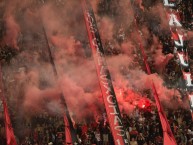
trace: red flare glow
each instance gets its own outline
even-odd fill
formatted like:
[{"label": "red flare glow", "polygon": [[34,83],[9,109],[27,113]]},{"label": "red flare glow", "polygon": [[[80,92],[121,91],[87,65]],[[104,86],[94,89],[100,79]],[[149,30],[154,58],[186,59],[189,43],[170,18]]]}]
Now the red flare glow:
[{"label": "red flare glow", "polygon": [[140,100],[139,99],[138,106],[140,109],[145,109],[149,107],[150,107],[151,104],[149,100],[145,98],[144,98]]}]

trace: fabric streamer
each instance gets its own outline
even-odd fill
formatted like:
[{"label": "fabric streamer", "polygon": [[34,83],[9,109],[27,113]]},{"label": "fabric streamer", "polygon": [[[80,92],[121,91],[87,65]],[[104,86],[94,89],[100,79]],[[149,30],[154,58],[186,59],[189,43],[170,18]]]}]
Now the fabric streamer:
[{"label": "fabric streamer", "polygon": [[84,0],[82,0],[82,7],[84,15],[86,27],[90,44],[90,46],[92,50],[96,68],[97,73],[102,93],[107,115],[109,121],[110,127],[114,140],[115,145],[127,145],[129,144],[124,127],[122,121],[122,119],[118,104],[114,90],[110,75],[105,58],[103,47],[101,41],[96,22],[94,14],[92,9],[90,5],[88,9],[87,2]]},{"label": "fabric streamer", "polygon": [[[160,102],[159,97],[157,93],[157,91],[154,83],[152,79],[152,86],[151,88],[153,92],[155,101],[161,123],[163,131],[163,144],[166,145],[177,145],[176,142],[176,141],[172,132],[168,121],[162,106]],[[143,59],[147,72],[148,75],[152,74],[148,63],[147,61],[147,57],[144,50],[144,47],[143,47],[140,35],[138,35],[139,48],[140,48],[142,56],[143,56]],[[136,29],[139,33],[138,27],[136,22],[135,25]]]}]

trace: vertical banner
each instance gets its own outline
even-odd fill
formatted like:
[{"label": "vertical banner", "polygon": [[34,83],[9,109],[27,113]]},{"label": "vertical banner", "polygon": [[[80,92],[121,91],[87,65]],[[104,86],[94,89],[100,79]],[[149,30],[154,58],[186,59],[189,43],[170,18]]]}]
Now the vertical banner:
[{"label": "vertical banner", "polygon": [[[163,145],[177,145],[176,142],[175,138],[172,132],[168,121],[164,111],[161,105],[154,82],[152,80],[152,89],[154,96],[155,101],[159,116],[163,131]],[[143,47],[140,35],[140,33],[137,38],[139,43],[139,47],[141,51],[143,58],[144,63],[147,71],[147,74],[150,75],[151,73],[151,71],[149,65],[147,61],[147,57],[144,50],[144,47]],[[137,23],[135,23],[136,30],[139,32]]]},{"label": "vertical banner", "polygon": [[158,97],[157,91],[153,82],[152,83],[152,89],[154,93],[154,97],[156,102],[156,107],[157,105],[158,112],[160,119],[163,131],[163,145],[177,145],[176,141],[172,132],[166,116],[162,107],[160,101]]},{"label": "vertical banner", "polygon": [[65,133],[65,141],[66,145],[73,145],[71,134],[70,130],[70,126],[66,115],[64,113],[64,119]]},{"label": "vertical banner", "polygon": [[94,14],[92,9],[91,6],[87,7],[87,4],[85,0],[81,0],[84,16],[85,22],[91,49],[92,49],[94,59],[98,77],[102,93],[107,115],[109,122],[115,145],[128,145],[128,139],[127,139],[125,130],[122,122],[121,115],[116,97],[111,79],[109,69],[108,71],[107,65],[104,54],[104,52],[101,41],[96,22]]},{"label": "vertical banner", "polygon": [[[75,129],[74,129],[72,121],[70,115],[66,102],[66,101],[63,94],[60,95],[61,103],[63,104],[65,111],[64,121],[66,121],[63,123],[68,124],[69,128],[68,126],[68,132],[70,135],[72,144],[79,144],[78,141],[78,139],[76,135]],[[55,78],[58,78],[58,75],[56,67],[54,61],[50,47],[47,35],[44,27],[42,27],[44,35],[45,35],[46,42],[48,51],[49,59],[50,57],[50,62],[52,66]]]}]

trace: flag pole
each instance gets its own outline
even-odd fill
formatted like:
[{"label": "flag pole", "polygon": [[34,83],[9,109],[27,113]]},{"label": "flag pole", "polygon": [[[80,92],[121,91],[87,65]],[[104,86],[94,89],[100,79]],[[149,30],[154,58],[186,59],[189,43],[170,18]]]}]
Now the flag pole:
[{"label": "flag pole", "polygon": [[[65,131],[66,139],[68,139],[67,144],[69,144],[74,145],[74,144],[78,145],[79,144],[78,141],[76,133],[74,128],[73,125],[70,115],[66,102],[65,98],[62,92],[60,95],[60,98],[65,110],[64,119],[65,127]],[[46,32],[44,26],[42,26],[44,35],[46,40],[46,43],[47,47],[50,60],[50,64],[51,63],[55,78],[58,79],[58,74],[54,60],[52,54],[50,46]]]}]

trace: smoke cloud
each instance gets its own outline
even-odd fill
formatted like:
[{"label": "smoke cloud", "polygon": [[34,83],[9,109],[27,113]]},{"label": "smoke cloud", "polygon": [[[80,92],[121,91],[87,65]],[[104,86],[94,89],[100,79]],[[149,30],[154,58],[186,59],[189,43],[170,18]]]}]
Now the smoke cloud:
[{"label": "smoke cloud", "polygon": [[[92,118],[94,114],[104,112],[104,105],[93,59],[90,50],[82,12],[80,2],[75,0],[69,1],[65,0],[63,4],[58,1],[47,1],[44,3],[37,1],[32,2],[27,0],[21,5],[16,0],[12,3],[6,2],[9,7],[5,12],[4,18],[6,31],[2,43],[19,50],[19,53],[11,60],[10,64],[3,64],[4,83],[6,96],[11,104],[13,104],[13,110],[25,110],[22,112],[28,112],[28,115],[32,115],[46,111],[50,113],[54,113],[62,115],[65,112],[60,99],[61,92],[64,96],[68,107],[71,113],[75,115],[77,120],[85,118]],[[174,89],[168,89],[163,80],[162,72],[166,64],[174,56],[170,54],[167,56],[163,55],[161,51],[163,47],[156,36],[150,34],[158,29],[150,30],[150,27],[155,28],[155,24],[151,17],[158,17],[159,28],[168,30],[168,24],[164,16],[164,10],[160,3],[156,3],[148,11],[141,0],[137,4],[123,0],[112,2],[112,5],[106,5],[107,8],[115,11],[101,15],[98,1],[93,1],[92,3],[97,18],[97,22],[105,52],[111,52],[106,54],[106,58],[113,82],[118,101],[121,110],[131,113],[140,99],[147,98],[153,103],[153,94],[149,96],[143,92],[151,89],[151,82],[154,81],[160,99],[164,105],[172,102],[171,108],[176,108],[176,104],[174,96],[179,96],[179,92]],[[155,62],[151,65],[157,70],[151,75],[147,75],[144,67],[143,58],[139,48],[138,36],[140,36],[147,55],[149,60]],[[137,12],[150,22],[143,21],[139,27],[140,31],[136,30],[134,21]],[[48,47],[50,47],[58,74],[58,78],[54,75],[48,52]],[[18,40],[20,33],[23,36],[20,44]],[[138,9],[140,5],[140,12]],[[16,86],[16,90],[13,86]]]}]

